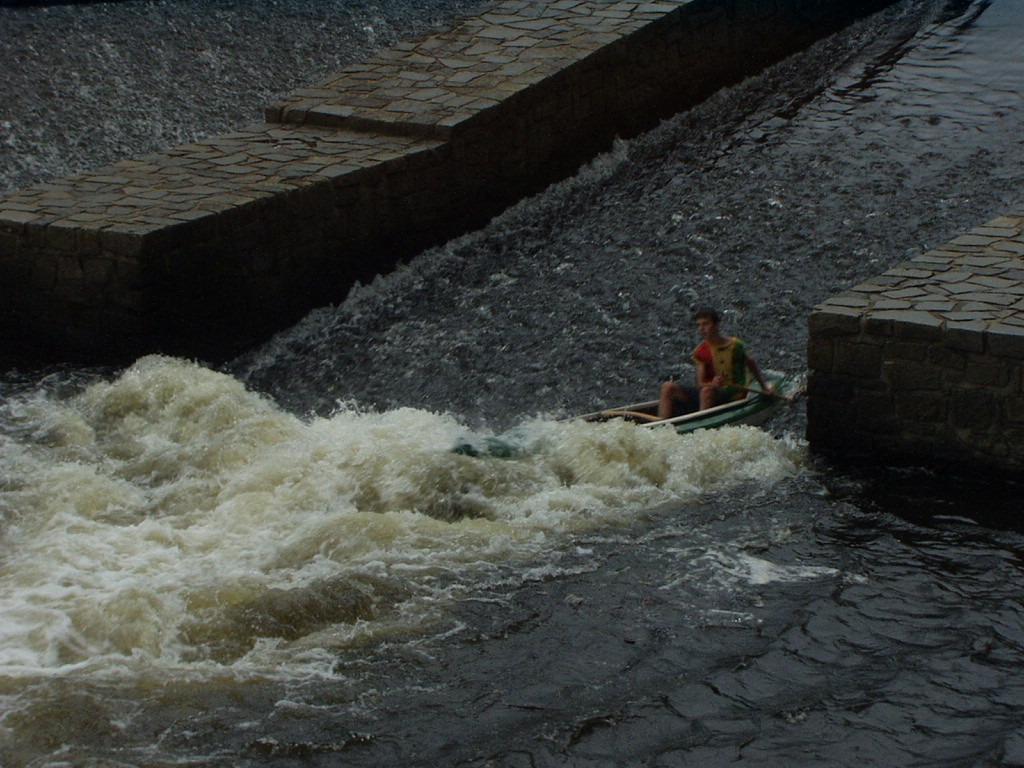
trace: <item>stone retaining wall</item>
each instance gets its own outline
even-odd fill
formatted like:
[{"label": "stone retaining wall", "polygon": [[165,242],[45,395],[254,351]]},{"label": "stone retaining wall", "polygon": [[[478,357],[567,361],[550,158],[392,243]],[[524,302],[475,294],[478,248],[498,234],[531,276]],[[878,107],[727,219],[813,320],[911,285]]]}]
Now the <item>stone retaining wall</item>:
[{"label": "stone retaining wall", "polygon": [[841,457],[936,463],[960,469],[996,470],[1024,476],[1024,214],[1023,210],[1000,218],[821,304],[809,318],[809,362],[808,438],[814,448]]},{"label": "stone retaining wall", "polygon": [[887,4],[890,0],[554,0],[504,0],[447,32],[386,51],[312,88],[300,89],[267,110],[267,123],[0,197],[0,324],[6,336],[89,356],[132,355],[154,350],[216,357],[292,321],[310,307],[341,298],[354,281],[388,270],[401,258],[478,225],[515,200],[569,174],[620,136],[632,136],[745,74],[752,73],[856,17]]}]

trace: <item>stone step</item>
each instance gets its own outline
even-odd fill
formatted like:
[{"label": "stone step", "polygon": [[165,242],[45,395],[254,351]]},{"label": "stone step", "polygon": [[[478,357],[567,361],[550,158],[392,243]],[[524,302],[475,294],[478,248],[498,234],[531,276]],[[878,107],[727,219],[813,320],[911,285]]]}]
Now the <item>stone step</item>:
[{"label": "stone step", "polygon": [[843,458],[864,456],[938,463],[960,471],[971,468],[1024,476],[1024,208],[991,221],[818,305],[809,320],[808,363],[809,367],[808,438],[815,449]]},{"label": "stone step", "polygon": [[642,3],[616,0],[501,0],[447,31],[393,47],[311,88],[299,89],[267,109],[267,123],[0,197],[0,333],[65,353],[124,357],[152,351],[222,357],[297,319],[306,310],[342,298],[353,283],[386,271],[401,259],[479,225],[515,201],[569,175],[620,137],[632,136],[857,17],[888,4],[890,0],[660,0]]}]

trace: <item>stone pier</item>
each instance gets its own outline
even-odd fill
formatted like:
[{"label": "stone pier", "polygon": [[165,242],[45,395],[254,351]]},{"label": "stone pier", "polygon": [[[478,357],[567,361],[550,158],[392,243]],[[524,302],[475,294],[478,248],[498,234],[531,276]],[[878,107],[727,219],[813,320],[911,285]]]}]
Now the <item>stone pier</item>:
[{"label": "stone pier", "polygon": [[808,439],[814,448],[839,457],[935,464],[959,470],[994,471],[1024,477],[1024,209],[996,219],[819,305],[809,319],[809,360]]},{"label": "stone pier", "polygon": [[340,299],[354,282],[388,270],[400,259],[481,224],[515,200],[571,173],[619,137],[629,137],[750,73],[891,0],[505,0],[444,33],[398,46],[269,106],[265,123],[0,197],[0,331],[4,339],[94,359],[156,351],[218,357],[293,321],[311,307]]}]

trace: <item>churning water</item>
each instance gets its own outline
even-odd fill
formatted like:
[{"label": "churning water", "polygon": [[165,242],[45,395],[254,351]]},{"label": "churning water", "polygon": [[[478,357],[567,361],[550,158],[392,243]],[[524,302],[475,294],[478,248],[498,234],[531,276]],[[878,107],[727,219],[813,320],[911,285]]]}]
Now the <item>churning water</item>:
[{"label": "churning water", "polygon": [[[1024,182],[1024,9],[1015,1],[905,0],[600,158],[576,177],[522,203],[483,229],[428,253],[220,369],[156,355],[121,371],[7,372],[0,386],[0,760],[5,766],[336,765],[471,766],[987,766],[1024,764],[1024,563],[1020,497],[907,470],[861,477],[823,465],[801,445],[803,414],[794,408],[765,430],[738,427],[683,438],[620,424],[580,424],[559,417],[651,394],[694,344],[687,317],[693,304],[716,303],[766,367],[802,371],[806,313],[817,300],[1019,204]],[[512,459],[460,455],[451,446],[511,431],[524,451]]]},{"label": "churning water", "polygon": [[724,430],[680,439],[670,431],[637,430],[629,425],[540,422],[522,427],[525,455],[513,461],[463,456],[450,450],[467,432],[452,418],[406,408],[378,414],[341,411],[325,419],[302,420],[276,407],[229,376],[172,358],[144,357],[112,382],[94,383],[66,401],[38,394],[11,400],[5,408],[4,492],[5,544],[0,665],[10,675],[293,676],[332,675],[334,650],[428,623],[451,592],[459,593],[507,563],[535,564],[574,534],[628,524],[645,510],[753,479],[766,483],[795,471],[800,452],[757,429]]}]

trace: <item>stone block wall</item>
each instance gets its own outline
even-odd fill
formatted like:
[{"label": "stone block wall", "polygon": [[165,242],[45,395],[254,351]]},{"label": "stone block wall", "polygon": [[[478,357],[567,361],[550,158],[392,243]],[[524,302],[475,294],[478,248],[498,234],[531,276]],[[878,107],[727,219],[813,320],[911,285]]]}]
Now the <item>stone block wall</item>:
[{"label": "stone block wall", "polygon": [[232,342],[268,332],[282,319],[329,300],[335,288],[376,274],[374,258],[384,258],[418,236],[422,222],[442,221],[447,209],[444,197],[422,199],[414,211],[408,211],[408,189],[422,187],[424,177],[437,177],[433,140],[267,125],[110,166],[102,176],[84,174],[37,186],[0,201],[0,300],[7,330],[61,350],[103,355],[158,350],[214,356]]},{"label": "stone block wall", "polygon": [[479,225],[517,199],[567,175],[622,136],[631,136],[743,76],[890,0],[503,0],[449,31],[385,51],[311,88],[299,89],[267,109],[267,123],[0,197],[0,332],[12,339],[90,358],[133,355],[153,351],[220,357],[291,322],[312,307],[341,299],[353,282],[388,270],[401,258]]},{"label": "stone block wall", "polygon": [[809,363],[808,438],[814,448],[839,457],[934,463],[963,470],[979,470],[1024,475],[1024,210],[1002,217],[821,304],[809,318]]}]

